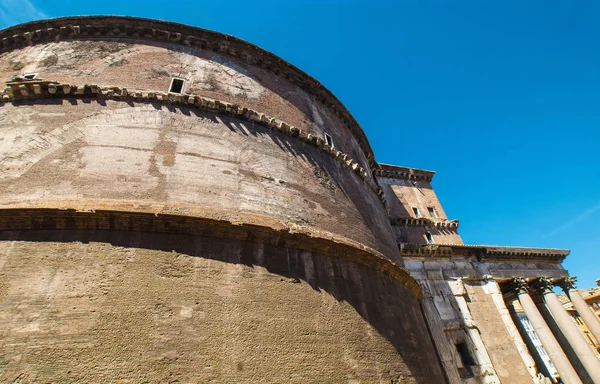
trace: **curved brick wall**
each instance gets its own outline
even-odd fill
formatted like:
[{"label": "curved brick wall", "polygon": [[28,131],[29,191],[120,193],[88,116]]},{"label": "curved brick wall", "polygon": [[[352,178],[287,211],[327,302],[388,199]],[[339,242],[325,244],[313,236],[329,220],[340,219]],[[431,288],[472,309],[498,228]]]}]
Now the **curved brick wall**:
[{"label": "curved brick wall", "polygon": [[339,258],[330,258],[317,253],[244,241],[164,234],[68,230],[64,231],[4,232],[0,235],[0,261],[2,268],[0,287],[0,338],[4,341],[0,353],[0,379],[8,383],[19,377],[24,382],[113,382],[118,379],[136,382],[320,382],[377,382],[428,383],[443,382],[417,300],[405,286],[389,276]]},{"label": "curved brick wall", "polygon": [[[59,19],[21,25],[1,32],[0,75],[8,85],[0,95],[0,244],[0,321],[14,348],[0,356],[1,372],[36,380],[88,380],[103,371],[106,379],[165,380],[169,373],[180,381],[246,381],[263,377],[271,381],[322,381],[333,373],[342,380],[398,380],[436,382],[443,380],[419,307],[420,289],[403,268],[380,189],[372,176],[373,156],[362,131],[337,99],[306,74],[261,49],[226,35],[169,23],[127,18],[96,17]],[[167,94],[172,77],[186,80],[182,94]],[[68,373],[60,371],[66,361],[81,353],[79,364]],[[325,131],[333,137],[334,149],[322,142]],[[125,322],[122,338],[112,327]],[[18,78],[26,73],[38,73],[34,80]],[[43,346],[35,353],[26,351],[36,343]],[[90,236],[102,245],[87,244]],[[291,278],[296,284],[278,284]],[[10,356],[26,356],[17,362]]]}]

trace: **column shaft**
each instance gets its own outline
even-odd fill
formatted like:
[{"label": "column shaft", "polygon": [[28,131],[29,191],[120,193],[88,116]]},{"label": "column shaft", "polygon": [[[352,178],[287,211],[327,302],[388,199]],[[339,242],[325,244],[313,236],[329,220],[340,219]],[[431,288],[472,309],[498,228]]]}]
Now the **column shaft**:
[{"label": "column shaft", "polygon": [[543,293],[544,301],[555,320],[558,326],[573,349],[587,372],[594,382],[600,384],[600,362],[597,358],[582,334],[562,305],[554,293],[547,288]]},{"label": "column shaft", "polygon": [[570,289],[565,293],[567,293],[576,310],[583,319],[588,328],[594,336],[599,343],[600,341],[600,321],[592,311],[576,289]]},{"label": "column shaft", "polygon": [[565,383],[581,384],[581,380],[543,318],[529,294],[524,291],[518,291],[518,298],[525,313],[554,365]]}]

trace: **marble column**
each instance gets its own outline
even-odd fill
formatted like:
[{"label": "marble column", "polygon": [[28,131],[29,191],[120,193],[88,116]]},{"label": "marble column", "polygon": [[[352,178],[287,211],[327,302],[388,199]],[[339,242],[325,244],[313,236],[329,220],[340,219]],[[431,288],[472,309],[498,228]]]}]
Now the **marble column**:
[{"label": "marble column", "polygon": [[571,317],[564,308],[553,291],[553,284],[552,280],[545,278],[540,278],[535,280],[535,286],[543,296],[543,300],[558,326],[584,367],[588,374],[595,383],[600,384],[600,360],[596,358],[595,354],[576,325],[572,320]]},{"label": "marble column", "polygon": [[569,297],[574,307],[598,342],[600,342],[600,321],[581,296],[575,287],[576,277],[569,277],[557,283]]},{"label": "marble column", "polygon": [[560,374],[562,380],[566,383],[580,384],[582,382],[575,370],[542,316],[533,300],[529,294],[529,288],[525,279],[514,279],[517,295],[519,302],[542,344],[554,366]]}]

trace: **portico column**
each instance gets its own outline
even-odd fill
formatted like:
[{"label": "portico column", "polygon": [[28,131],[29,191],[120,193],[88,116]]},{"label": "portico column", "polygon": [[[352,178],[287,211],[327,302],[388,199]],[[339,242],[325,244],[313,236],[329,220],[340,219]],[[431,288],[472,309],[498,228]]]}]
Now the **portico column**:
[{"label": "portico column", "polygon": [[548,326],[528,292],[528,286],[525,279],[519,278],[513,280],[516,287],[516,291],[520,304],[536,333],[554,366],[565,383],[581,384],[582,382],[572,365]]},{"label": "portico column", "polygon": [[581,362],[594,383],[600,384],[600,362],[597,358],[582,334],[577,327],[552,290],[553,284],[551,280],[546,278],[540,278],[536,280],[535,284],[543,296],[544,301],[548,309],[552,315],[556,323]]},{"label": "portico column", "polygon": [[588,328],[596,339],[596,340],[600,342],[600,321],[588,306],[575,287],[576,277],[568,277],[558,283],[558,284],[569,297],[579,315],[580,315]]}]

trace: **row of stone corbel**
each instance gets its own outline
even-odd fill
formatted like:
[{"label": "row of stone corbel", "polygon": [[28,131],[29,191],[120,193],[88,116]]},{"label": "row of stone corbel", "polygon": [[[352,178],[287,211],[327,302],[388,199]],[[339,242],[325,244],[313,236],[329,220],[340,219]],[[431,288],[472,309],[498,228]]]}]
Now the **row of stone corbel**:
[{"label": "row of stone corbel", "polygon": [[310,144],[327,153],[358,175],[369,189],[376,193],[387,211],[387,204],[381,187],[369,178],[369,173],[355,161],[346,154],[331,147],[319,136],[304,131],[281,120],[239,105],[191,94],[181,94],[132,90],[116,87],[101,87],[87,84],[78,86],[69,84],[61,84],[54,81],[17,79],[6,83],[7,87],[1,95],[0,100],[5,103],[23,100],[30,100],[50,98],[74,98],[92,97],[119,100],[130,100],[144,102],[155,102],[185,106],[233,116],[239,119],[267,127],[278,132],[297,138]]},{"label": "row of stone corbel", "polygon": [[433,244],[422,244],[402,243],[398,243],[399,250],[403,256],[408,255],[420,255],[424,254],[428,255],[445,256],[449,256],[453,254],[451,247],[443,245]]},{"label": "row of stone corbel", "polygon": [[415,170],[417,172],[411,173],[413,172],[388,171],[390,170],[377,169],[375,172],[376,175],[380,177],[393,178],[398,178],[402,179],[411,180],[424,181],[431,182],[433,177],[433,173],[425,171],[421,171]]},{"label": "row of stone corbel", "polygon": [[454,220],[434,221],[428,218],[404,218],[395,216],[390,219],[392,225],[398,226],[411,227],[425,227],[441,229],[447,229],[454,230],[458,229],[459,224],[458,220]]}]

